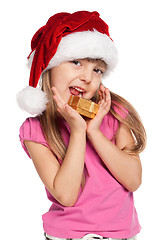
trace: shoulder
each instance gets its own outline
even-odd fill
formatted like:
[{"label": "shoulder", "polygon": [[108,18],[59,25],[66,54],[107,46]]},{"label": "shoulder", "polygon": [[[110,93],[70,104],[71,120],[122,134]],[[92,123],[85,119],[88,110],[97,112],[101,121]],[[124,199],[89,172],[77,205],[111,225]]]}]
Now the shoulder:
[{"label": "shoulder", "polygon": [[25,145],[24,142],[26,140],[31,141],[42,144],[43,145],[49,147],[47,142],[44,136],[39,119],[38,117],[28,117],[23,123],[20,128],[19,133],[20,140],[23,148],[28,155],[30,157],[27,150]]},{"label": "shoulder", "polygon": [[[119,149],[123,149],[124,147],[128,145],[131,146],[133,143],[134,145],[134,139],[132,134],[130,130],[127,126],[128,125],[123,124],[123,121],[127,118],[129,114],[129,112],[126,108],[119,104],[115,104],[113,107],[113,109],[118,116],[119,117],[116,117],[114,116],[116,122],[115,127],[115,139],[116,145]],[[121,119],[122,121],[120,121]]]},{"label": "shoulder", "polygon": [[20,135],[25,135],[27,137],[31,135],[33,136],[31,137],[35,137],[37,134],[37,132],[40,133],[38,132],[42,133],[42,131],[39,119],[38,117],[30,117],[26,119],[23,123],[20,128]]},{"label": "shoulder", "polygon": [[127,109],[121,105],[117,103],[113,105],[112,108],[112,115],[114,119],[114,123],[115,127],[114,127],[115,133],[116,135],[117,130],[124,124],[122,124],[127,117],[128,117],[129,113]]},{"label": "shoulder", "polygon": [[118,127],[118,122],[114,115],[109,111],[109,113],[104,117],[100,126],[100,129],[105,136],[110,140],[114,138],[115,133]]},{"label": "shoulder", "polygon": [[31,118],[27,118],[23,123],[20,128],[20,138],[25,138],[25,140],[33,140],[31,141],[37,140],[44,139],[44,137],[41,126],[40,122],[38,117],[29,117]]}]

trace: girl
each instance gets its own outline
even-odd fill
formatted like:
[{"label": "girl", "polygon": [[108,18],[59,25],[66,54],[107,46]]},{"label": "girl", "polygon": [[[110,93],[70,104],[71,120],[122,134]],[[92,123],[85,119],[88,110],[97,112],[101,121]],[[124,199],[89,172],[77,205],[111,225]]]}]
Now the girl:
[{"label": "girl", "polygon": [[[29,57],[31,66],[29,85],[16,96],[21,108],[37,116],[26,119],[20,129],[20,138],[23,148],[32,160],[39,175],[46,188],[47,197],[52,201],[52,205],[47,213],[43,214],[43,225],[46,239],[65,239],[69,238],[84,239],[135,239],[141,228],[138,221],[133,199],[133,192],[137,190],[141,184],[142,172],[139,154],[144,149],[146,136],[144,128],[136,111],[125,99],[109,91],[102,83],[102,78],[115,68],[117,60],[117,52],[114,44],[109,35],[108,26],[99,16],[97,12],[80,11],[72,14],[66,13],[60,13],[53,16],[48,20],[47,24],[38,30],[34,36],[31,43],[32,51]],[[83,117],[75,110],[68,105],[69,95],[76,95],[94,101],[99,104],[99,109],[93,120]],[[42,77],[41,89],[35,88]]]}]

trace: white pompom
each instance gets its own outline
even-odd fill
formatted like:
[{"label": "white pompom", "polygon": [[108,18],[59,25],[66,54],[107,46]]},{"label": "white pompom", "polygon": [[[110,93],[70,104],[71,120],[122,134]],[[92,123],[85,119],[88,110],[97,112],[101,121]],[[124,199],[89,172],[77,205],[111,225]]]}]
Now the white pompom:
[{"label": "white pompom", "polygon": [[25,111],[33,115],[38,115],[42,114],[42,113],[46,108],[46,104],[48,101],[47,97],[45,92],[44,92],[40,89],[29,86],[28,86],[25,88],[17,94],[17,102],[20,108]]}]

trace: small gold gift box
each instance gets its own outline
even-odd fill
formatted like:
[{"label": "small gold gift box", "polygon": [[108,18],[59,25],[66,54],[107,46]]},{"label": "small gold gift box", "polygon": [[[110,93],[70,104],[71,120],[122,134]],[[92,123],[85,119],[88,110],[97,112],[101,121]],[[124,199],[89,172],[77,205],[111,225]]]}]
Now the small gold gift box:
[{"label": "small gold gift box", "polygon": [[69,99],[68,104],[74,109],[78,111],[78,113],[89,118],[94,118],[97,113],[98,109],[99,109],[99,105],[94,102],[93,102],[90,100],[85,99],[78,96],[72,95],[71,95]]}]

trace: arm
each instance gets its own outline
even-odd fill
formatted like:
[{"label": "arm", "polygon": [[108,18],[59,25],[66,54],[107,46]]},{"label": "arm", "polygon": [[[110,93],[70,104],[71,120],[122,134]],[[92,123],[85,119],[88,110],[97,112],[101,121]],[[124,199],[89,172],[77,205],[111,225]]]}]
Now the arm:
[{"label": "arm", "polygon": [[67,104],[64,101],[56,89],[57,88],[53,88],[54,93],[53,97],[57,105],[57,109],[61,116],[66,120],[70,127],[71,131],[69,143],[62,165],[59,164],[56,158],[48,148],[34,142],[29,141],[25,141],[25,144],[32,159],[39,175],[43,182],[46,187],[58,202],[65,206],[73,206],[77,200],[81,184],[83,173],[85,155],[86,139],[86,123],[79,113],[72,108]]},{"label": "arm", "polygon": [[128,128],[122,124],[118,130],[117,136],[116,139],[116,145],[115,145],[103,135],[101,131],[98,129],[95,131],[88,132],[87,135],[96,150],[104,163],[108,168],[114,177],[127,189],[132,192],[133,192],[138,189],[141,183],[142,173],[142,169],[140,159],[138,155],[139,154],[134,155],[130,155],[127,153],[121,150],[124,146],[131,144],[134,140],[132,135]]},{"label": "arm", "polygon": [[125,146],[134,143],[134,139],[129,129],[123,124],[119,128],[116,137],[116,145],[115,145],[103,135],[99,128],[101,123],[104,116],[109,112],[111,104],[111,98],[109,90],[102,85],[101,84],[99,91],[100,98],[99,107],[98,113],[94,119],[87,122],[87,135],[89,139],[92,143],[94,147],[104,163],[110,171],[115,178],[126,188],[130,191],[135,191],[139,187],[141,183],[142,173],[142,169],[140,159],[138,154],[131,155],[127,153],[122,150]]},{"label": "arm", "polygon": [[33,142],[29,141],[25,141],[25,144],[32,159],[36,169],[42,181],[48,190],[58,202],[65,206],[73,206],[77,199],[79,192],[81,184],[83,172],[84,162],[86,140],[85,134],[81,133],[77,134],[71,134],[69,143],[67,151],[62,165],[60,165],[56,158],[48,148],[40,144]]}]

